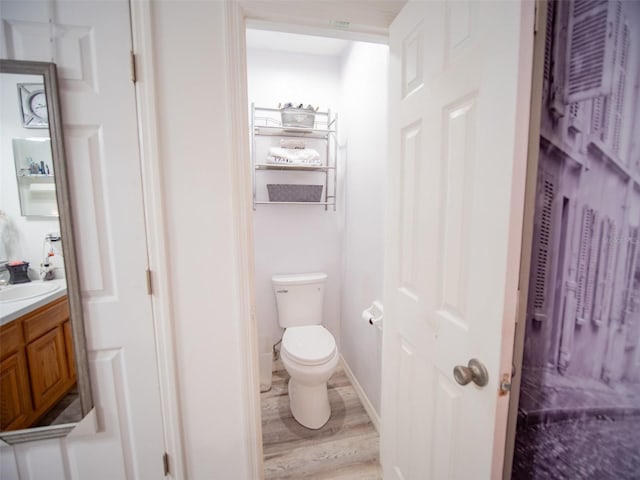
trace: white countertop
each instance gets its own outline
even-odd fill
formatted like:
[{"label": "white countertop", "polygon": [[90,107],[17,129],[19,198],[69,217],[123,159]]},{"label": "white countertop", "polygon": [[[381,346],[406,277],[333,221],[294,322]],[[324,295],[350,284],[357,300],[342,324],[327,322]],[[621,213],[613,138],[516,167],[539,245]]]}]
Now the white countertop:
[{"label": "white countertop", "polygon": [[[45,283],[59,286],[59,288],[54,291],[47,294],[32,298],[21,300],[0,303],[0,325],[4,325],[38,308],[66,295],[67,292],[65,279],[55,279],[44,282],[40,281],[35,281],[31,283]],[[4,288],[11,288],[12,284]]]}]

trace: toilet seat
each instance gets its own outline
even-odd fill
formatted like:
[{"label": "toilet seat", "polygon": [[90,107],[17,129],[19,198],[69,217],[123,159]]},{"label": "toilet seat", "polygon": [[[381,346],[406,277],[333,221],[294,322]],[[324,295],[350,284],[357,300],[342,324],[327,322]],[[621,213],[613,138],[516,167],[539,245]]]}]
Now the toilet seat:
[{"label": "toilet seat", "polygon": [[282,341],[282,347],[290,358],[301,365],[320,365],[330,360],[334,355],[336,351],[336,345],[334,337],[327,329],[320,325],[312,325],[310,326],[290,327],[285,330]]}]

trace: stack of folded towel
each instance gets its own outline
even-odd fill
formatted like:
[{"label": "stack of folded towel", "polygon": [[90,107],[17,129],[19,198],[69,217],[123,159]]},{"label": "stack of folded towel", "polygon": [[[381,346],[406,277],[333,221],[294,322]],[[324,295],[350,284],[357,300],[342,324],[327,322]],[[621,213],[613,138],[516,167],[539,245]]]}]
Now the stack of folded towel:
[{"label": "stack of folded towel", "polygon": [[306,146],[305,141],[301,139],[281,139],[280,142],[280,147],[290,149],[304,149]]},{"label": "stack of folded towel", "polygon": [[293,148],[271,147],[268,154],[267,159],[268,163],[282,164],[299,165],[317,166],[321,165],[320,155],[316,150],[304,148],[304,146],[301,148]]}]

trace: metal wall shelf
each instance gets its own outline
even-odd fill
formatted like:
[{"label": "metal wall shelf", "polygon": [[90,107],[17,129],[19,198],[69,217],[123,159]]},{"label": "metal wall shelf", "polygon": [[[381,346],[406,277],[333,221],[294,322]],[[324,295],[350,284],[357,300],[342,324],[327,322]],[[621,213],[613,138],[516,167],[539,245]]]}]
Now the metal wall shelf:
[{"label": "metal wall shelf", "polygon": [[[257,205],[275,204],[280,205],[319,205],[324,206],[326,211],[330,205],[336,211],[337,157],[337,115],[330,112],[316,112],[314,128],[289,127],[283,126],[280,120],[280,109],[273,108],[257,107],[251,103],[251,154],[253,177],[253,207],[255,211]],[[256,172],[277,171],[294,173],[304,175],[304,172],[317,172],[324,173],[323,187],[323,201],[317,202],[289,202],[257,200]],[[321,165],[297,165],[273,163],[264,163],[264,158],[256,158],[257,143],[261,137],[266,141],[266,137],[295,138],[306,138],[325,142],[325,154]]]}]

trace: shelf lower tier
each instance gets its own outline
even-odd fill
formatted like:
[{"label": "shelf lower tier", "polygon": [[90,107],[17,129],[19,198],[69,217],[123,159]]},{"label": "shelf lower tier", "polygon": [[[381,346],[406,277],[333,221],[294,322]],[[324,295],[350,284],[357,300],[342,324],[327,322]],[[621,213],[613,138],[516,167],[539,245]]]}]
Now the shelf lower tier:
[{"label": "shelf lower tier", "polygon": [[256,205],[261,204],[268,204],[291,205],[312,205],[331,206],[336,204],[333,202],[298,202],[276,201],[256,201],[254,202]]}]

